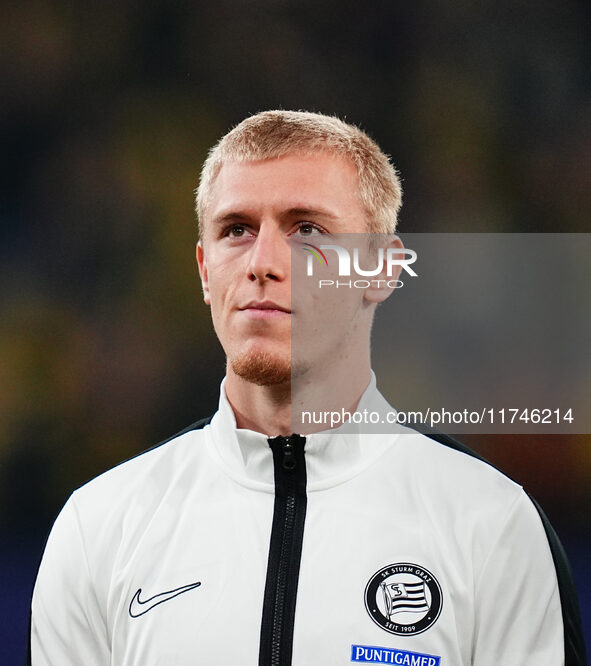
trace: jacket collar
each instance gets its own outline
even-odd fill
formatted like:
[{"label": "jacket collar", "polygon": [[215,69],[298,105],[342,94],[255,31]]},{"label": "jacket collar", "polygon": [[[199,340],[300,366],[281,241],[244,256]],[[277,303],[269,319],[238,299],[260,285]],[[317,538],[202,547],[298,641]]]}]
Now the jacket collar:
[{"label": "jacket collar", "polygon": [[[321,490],[346,481],[359,473],[393,445],[398,436],[391,434],[367,434],[370,426],[361,424],[356,426],[346,425],[334,429],[307,435],[305,449],[308,491]],[[272,454],[266,435],[251,430],[237,428],[235,416],[226,396],[224,378],[220,388],[219,408],[206,430],[210,450],[228,474],[240,483],[264,491],[273,492],[274,475]],[[367,410],[384,414],[392,408],[377,389],[375,376],[372,372],[370,381],[360,400],[357,411]]]}]

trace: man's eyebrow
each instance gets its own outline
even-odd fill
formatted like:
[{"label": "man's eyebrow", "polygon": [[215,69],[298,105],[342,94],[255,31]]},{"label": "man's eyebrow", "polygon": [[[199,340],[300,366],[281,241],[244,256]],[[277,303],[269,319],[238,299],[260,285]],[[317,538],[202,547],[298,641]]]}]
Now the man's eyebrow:
[{"label": "man's eyebrow", "polygon": [[[284,217],[322,217],[330,219],[337,219],[336,215],[325,209],[317,207],[296,206],[288,209],[283,214]],[[212,220],[213,224],[219,225],[229,222],[245,222],[250,220],[251,216],[246,213],[238,211],[233,211],[223,212]]]},{"label": "man's eyebrow", "polygon": [[246,221],[250,219],[249,215],[242,213],[229,211],[231,212],[223,213],[215,217],[212,221],[213,224],[223,224],[227,222],[235,222]]},{"label": "man's eyebrow", "polygon": [[294,207],[286,211],[286,215],[291,216],[300,216],[307,217],[305,216],[316,217],[324,217],[332,219],[337,219],[337,216],[327,210],[318,208],[298,207]]}]

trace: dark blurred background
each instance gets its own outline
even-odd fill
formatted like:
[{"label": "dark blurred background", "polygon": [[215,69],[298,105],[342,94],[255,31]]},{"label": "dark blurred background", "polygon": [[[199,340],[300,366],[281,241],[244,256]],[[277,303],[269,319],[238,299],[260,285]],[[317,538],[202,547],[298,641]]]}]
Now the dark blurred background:
[{"label": "dark blurred background", "polygon": [[[23,663],[30,596],[38,561],[53,519],[69,494],[85,481],[214,410],[224,362],[200,294],[194,258],[196,234],[192,195],[207,148],[244,116],[268,108],[306,109],[336,114],[364,127],[392,157],[403,175],[405,194],[400,231],[588,232],[591,197],[591,4],[582,0],[525,0],[345,3],[334,0],[218,0],[214,2],[114,1],[73,3],[25,0],[1,3],[0,38],[2,177],[0,292],[0,565],[3,579],[0,597],[0,663]],[[587,437],[485,437],[465,439],[524,485],[542,502],[566,545],[579,587],[587,637],[591,636],[590,559],[591,440]]]}]

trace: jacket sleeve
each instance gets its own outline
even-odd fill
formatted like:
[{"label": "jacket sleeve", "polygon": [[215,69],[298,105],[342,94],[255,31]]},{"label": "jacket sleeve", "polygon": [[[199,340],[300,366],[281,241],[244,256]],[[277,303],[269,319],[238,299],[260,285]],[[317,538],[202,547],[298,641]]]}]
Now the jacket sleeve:
[{"label": "jacket sleeve", "polygon": [[475,597],[475,629],[473,651],[473,666],[491,666],[500,664],[526,666],[565,666],[563,621],[557,576],[547,537],[537,510],[524,492],[520,491],[499,534],[495,538],[476,582]]},{"label": "jacket sleeve", "polygon": [[31,622],[30,655],[32,666],[108,666],[110,662],[110,653],[104,612],[101,608],[94,589],[85,546],[73,496],[71,497],[58,516],[50,534],[42,559],[33,593]]}]

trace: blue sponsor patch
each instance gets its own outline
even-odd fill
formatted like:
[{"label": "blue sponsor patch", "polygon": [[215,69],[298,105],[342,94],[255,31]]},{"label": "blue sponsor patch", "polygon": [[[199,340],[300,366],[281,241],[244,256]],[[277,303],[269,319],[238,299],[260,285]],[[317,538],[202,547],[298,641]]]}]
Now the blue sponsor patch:
[{"label": "blue sponsor patch", "polygon": [[382,647],[358,645],[352,645],[351,661],[356,662],[386,664],[393,664],[399,666],[440,666],[441,657],[437,656],[408,651]]}]

